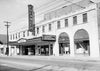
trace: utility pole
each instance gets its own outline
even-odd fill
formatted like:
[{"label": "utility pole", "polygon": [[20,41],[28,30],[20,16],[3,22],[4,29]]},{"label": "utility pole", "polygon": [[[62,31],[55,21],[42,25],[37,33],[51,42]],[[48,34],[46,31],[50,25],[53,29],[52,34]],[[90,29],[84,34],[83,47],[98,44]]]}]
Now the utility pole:
[{"label": "utility pole", "polygon": [[10,25],[8,24],[12,22],[5,21],[3,22],[7,24],[5,25],[7,28],[7,49],[6,52],[8,56],[9,54],[9,38],[8,29]]}]

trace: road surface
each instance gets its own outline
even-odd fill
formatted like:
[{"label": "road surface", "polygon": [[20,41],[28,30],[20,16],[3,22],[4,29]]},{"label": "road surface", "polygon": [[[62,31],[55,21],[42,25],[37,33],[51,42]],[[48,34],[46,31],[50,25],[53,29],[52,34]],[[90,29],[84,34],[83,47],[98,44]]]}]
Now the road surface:
[{"label": "road surface", "polygon": [[21,68],[21,70],[32,71],[67,71],[65,70],[70,71],[80,71],[78,70],[83,71],[100,71],[100,62],[98,61],[88,61],[80,60],[68,59],[64,60],[66,59],[50,59],[49,57],[47,58],[38,57],[34,56],[22,57],[4,56],[6,57],[1,56],[0,59],[0,65],[3,66],[14,68],[18,69],[20,69],[16,71],[20,71]]}]

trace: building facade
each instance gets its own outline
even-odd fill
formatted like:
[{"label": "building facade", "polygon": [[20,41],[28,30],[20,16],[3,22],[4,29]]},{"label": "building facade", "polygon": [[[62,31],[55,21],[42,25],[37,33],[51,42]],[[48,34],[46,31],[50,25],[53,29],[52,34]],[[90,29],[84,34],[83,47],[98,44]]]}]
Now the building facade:
[{"label": "building facade", "polygon": [[23,30],[19,32],[10,33],[9,36],[10,45],[12,45],[9,48],[10,52],[11,50],[13,51],[8,54],[11,55],[12,54],[17,55],[51,55],[60,56],[64,55],[75,56],[85,56],[96,57],[100,57],[100,44],[99,40],[100,36],[99,27],[99,22],[100,14],[99,16],[100,8],[100,3],[95,3],[89,0],[80,0],[77,2],[70,3],[66,3],[66,1],[62,1],[58,0],[57,2],[52,3],[52,7],[45,9],[45,11],[41,11],[42,14],[38,16],[36,12],[36,22],[38,19],[41,20],[35,23],[35,36],[30,32],[27,30]]},{"label": "building facade", "polygon": [[7,55],[7,36],[6,35],[0,34],[0,55]]}]

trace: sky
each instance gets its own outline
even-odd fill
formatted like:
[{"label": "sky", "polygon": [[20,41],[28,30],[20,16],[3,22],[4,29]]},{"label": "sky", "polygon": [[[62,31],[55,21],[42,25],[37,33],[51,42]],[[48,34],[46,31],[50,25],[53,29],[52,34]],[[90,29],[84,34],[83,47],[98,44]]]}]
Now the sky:
[{"label": "sky", "polygon": [[[34,5],[34,8],[35,10],[40,8],[41,7],[46,5],[54,1],[57,1],[55,0],[0,0],[0,34],[6,34],[6,29],[5,24],[7,24],[3,22],[6,21],[12,22],[10,24],[11,26],[9,28],[9,32],[13,32],[22,28],[24,28],[28,26],[28,17],[27,19],[28,15],[28,9],[27,5],[30,4]],[[94,1],[100,1],[98,0],[91,0]],[[74,0],[70,0],[72,1]]]},{"label": "sky", "polygon": [[17,30],[24,27],[24,26],[28,26],[27,25],[26,23],[28,23],[24,21],[29,19],[27,19],[28,14],[27,16],[28,9],[27,5],[30,4],[34,5],[34,8],[37,9],[44,5],[49,3],[50,2],[55,1],[53,0],[0,0],[0,34],[6,34],[6,29],[5,24],[7,24],[3,22],[6,21],[12,22],[8,24],[10,24],[9,30],[10,32],[16,30]]}]

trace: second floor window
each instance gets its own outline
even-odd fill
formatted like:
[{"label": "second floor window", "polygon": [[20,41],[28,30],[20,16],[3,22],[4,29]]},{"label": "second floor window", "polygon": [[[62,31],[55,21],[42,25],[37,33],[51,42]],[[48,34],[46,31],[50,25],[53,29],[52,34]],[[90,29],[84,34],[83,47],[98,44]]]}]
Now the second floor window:
[{"label": "second floor window", "polygon": [[84,14],[83,15],[83,23],[87,22],[87,13],[86,13]]},{"label": "second floor window", "polygon": [[65,19],[65,27],[68,27],[68,19]]},{"label": "second floor window", "polygon": [[45,32],[45,26],[42,26],[42,32]]},{"label": "second floor window", "polygon": [[29,31],[27,31],[27,36],[29,36]]},{"label": "second floor window", "polygon": [[13,41],[14,39],[14,33],[13,35]]},{"label": "second floor window", "polygon": [[17,38],[17,32],[16,34],[16,40]]},{"label": "second floor window", "polygon": [[25,37],[25,31],[23,31],[23,37]]},{"label": "second floor window", "polygon": [[60,21],[57,21],[57,29],[60,29],[61,28]]},{"label": "second floor window", "polygon": [[77,23],[77,16],[74,16],[73,19],[73,25],[76,25]]},{"label": "second floor window", "polygon": [[51,31],[51,24],[49,24],[49,31]]},{"label": "second floor window", "polygon": [[18,37],[20,38],[20,33],[18,33]]},{"label": "second floor window", "polygon": [[10,35],[10,40],[12,40],[12,35]]},{"label": "second floor window", "polygon": [[39,34],[39,27],[37,27],[37,34]]}]

